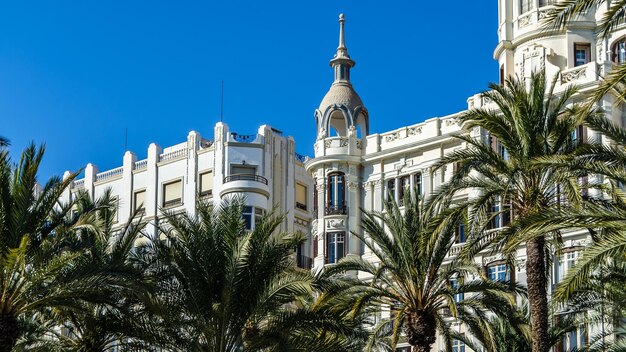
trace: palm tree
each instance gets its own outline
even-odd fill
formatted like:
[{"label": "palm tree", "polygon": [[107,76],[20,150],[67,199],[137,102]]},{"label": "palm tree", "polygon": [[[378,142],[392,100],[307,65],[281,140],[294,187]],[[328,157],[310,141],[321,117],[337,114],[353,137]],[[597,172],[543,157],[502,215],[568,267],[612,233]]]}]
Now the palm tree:
[{"label": "palm tree", "polygon": [[166,213],[165,218],[167,222],[162,228],[161,240],[155,242],[157,260],[155,272],[166,277],[161,282],[163,305],[162,324],[170,328],[171,348],[175,350],[223,352],[272,350],[289,351],[308,351],[314,346],[316,351],[354,351],[354,342],[344,337],[352,335],[351,329],[330,329],[338,323],[335,313],[327,306],[309,303],[314,289],[311,272],[296,268],[291,254],[304,239],[299,235],[276,233],[283,217],[270,215],[256,225],[253,231],[246,230],[242,217],[243,200],[222,203],[217,209],[206,203],[197,204],[197,215]]},{"label": "palm tree", "polygon": [[[505,352],[529,352],[532,350],[528,312],[527,306],[525,305],[513,312],[511,316],[504,317],[500,316],[491,316],[487,320],[471,322],[466,325],[467,331],[463,333],[453,332],[452,336],[457,339],[464,342],[465,346],[470,348],[474,351]],[[548,345],[551,347],[556,346],[561,342],[568,332],[574,330],[578,327],[579,323],[575,320],[569,317],[563,317],[557,320],[552,319],[556,323],[550,326],[548,335],[549,335]]]},{"label": "palm tree", "polygon": [[8,139],[2,136],[0,136],[0,148],[8,146],[10,143]]},{"label": "palm tree", "polygon": [[[104,277],[98,289],[97,296],[91,297],[90,301],[79,301],[70,309],[60,307],[49,312],[45,316],[56,324],[52,332],[57,339],[43,341],[46,346],[56,345],[63,351],[108,351],[114,346],[125,349],[129,348],[147,350],[154,348],[151,343],[159,338],[156,327],[149,320],[150,314],[148,310],[152,303],[151,295],[154,285],[148,271],[150,261],[143,258],[143,246],[138,242],[145,224],[133,215],[126,224],[117,227],[115,222],[117,205],[109,188],[99,199],[93,200],[86,194],[79,195],[77,211],[81,213],[89,213],[95,217],[99,225],[94,232],[89,229],[80,229],[72,247],[85,248],[89,250],[80,253],[76,263],[90,267],[99,275]],[[32,348],[40,343],[36,340],[30,346],[27,340],[21,344]]]},{"label": "palm tree", "polygon": [[[455,241],[455,230],[467,208],[451,207],[449,201],[438,204],[427,204],[421,196],[405,197],[403,210],[395,203],[388,205],[385,212],[363,212],[363,229],[365,234],[354,233],[378,259],[379,263],[372,263],[360,257],[346,257],[334,265],[327,266],[322,273],[323,277],[340,276],[347,272],[359,272],[372,278],[365,281],[355,280],[341,289],[331,290],[333,296],[345,297],[353,314],[357,315],[365,311],[390,311],[390,317],[381,319],[374,329],[366,350],[374,350],[381,345],[379,339],[390,336],[389,346],[394,350],[404,331],[409,344],[418,352],[429,351],[436,338],[437,330],[447,338],[450,345],[449,318],[453,317],[463,322],[472,319],[485,319],[489,311],[506,315],[514,303],[514,295],[510,293],[508,285],[487,280],[479,267],[468,261],[447,257]],[[447,213],[440,209],[452,209]]]},{"label": "palm tree", "polygon": [[[528,90],[523,80],[512,78],[507,79],[504,85],[490,84],[492,90],[483,94],[494,102],[497,109],[485,108],[472,109],[463,114],[460,119],[467,129],[478,128],[482,131],[488,131],[488,141],[464,135],[457,136],[469,145],[467,149],[455,152],[443,158],[436,167],[457,164],[459,172],[454,175],[449,185],[442,187],[440,196],[447,196],[462,191],[473,190],[481,195],[467,201],[471,212],[470,251],[466,251],[466,255],[473,256],[489,245],[503,252],[506,256],[511,255],[522,245],[526,245],[526,271],[534,352],[548,352],[548,313],[546,255],[552,241],[558,242],[560,237],[554,233],[546,232],[539,228],[513,227],[497,232],[491,241],[485,241],[483,233],[497,220],[512,218],[514,224],[558,206],[564,209],[578,206],[583,201],[577,177],[562,168],[551,168],[540,162],[547,157],[569,155],[581,144],[575,131],[583,123],[586,116],[599,113],[576,104],[568,106],[578,89],[572,86],[557,95],[553,93],[557,81],[547,82],[543,72],[532,73]],[[560,203],[563,198],[567,199],[567,206]]]},{"label": "palm tree", "polygon": [[71,184],[75,174],[64,180],[54,176],[39,190],[35,193],[37,172],[44,153],[44,148],[32,145],[23,152],[19,163],[14,167],[6,150],[0,150],[0,352],[9,352],[20,336],[25,333],[27,327],[19,322],[29,321],[32,316],[53,308],[80,309],[79,302],[97,299],[98,289],[108,282],[114,282],[115,275],[99,275],[95,268],[88,265],[84,255],[85,248],[75,247],[78,242],[76,232],[97,231],[99,225],[90,209],[71,214],[78,200],[65,204],[58,204],[61,193]]}]

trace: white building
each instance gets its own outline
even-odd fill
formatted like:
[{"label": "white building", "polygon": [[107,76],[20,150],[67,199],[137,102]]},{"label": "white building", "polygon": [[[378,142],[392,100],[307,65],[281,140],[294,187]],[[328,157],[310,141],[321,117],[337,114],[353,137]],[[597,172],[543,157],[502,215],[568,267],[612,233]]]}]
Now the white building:
[{"label": "white building", "polygon": [[[314,113],[317,131],[313,158],[306,161],[294,152],[294,140],[267,126],[261,126],[256,135],[244,136],[229,132],[227,124],[217,123],[213,140],[206,140],[194,131],[190,133],[186,142],[163,149],[154,143],[149,146],[147,159],[138,161],[132,152],[125,153],[122,167],[99,173],[95,165],[87,165],[84,179],[77,180],[64,196],[68,200],[77,189],[84,189],[96,197],[109,187],[119,199],[119,222],[125,222],[134,210],[141,206],[153,232],[162,209],[183,210],[194,213],[197,197],[211,197],[218,200],[235,193],[247,195],[246,217],[250,227],[254,226],[254,219],[276,206],[288,216],[282,230],[309,233],[311,240],[300,250],[302,266],[308,267],[306,258],[313,258],[313,267],[317,268],[350,255],[376,260],[350,232],[360,232],[360,209],[382,211],[389,192],[399,201],[406,194],[408,187],[417,187],[426,195],[450,179],[454,167],[434,171],[431,166],[445,154],[466,146],[452,135],[461,131],[456,114],[428,119],[423,122],[381,133],[372,133],[369,129],[369,112],[349,80],[355,62],[349,56],[344,37],[344,19],[341,15],[339,45],[330,64],[334,71],[334,81]],[[583,92],[592,90],[613,65],[626,62],[626,24],[616,29],[609,40],[598,40],[596,36],[597,23],[607,8],[601,8],[577,19],[565,32],[545,32],[539,22],[552,7],[551,0],[498,0],[499,8],[498,44],[493,55],[499,64],[501,79],[509,75],[529,76],[533,70],[545,69],[548,76],[562,73],[556,87],[557,92],[572,84],[580,86]],[[589,240],[586,231],[573,231],[564,235],[564,255],[553,257],[552,284],[558,283]],[[500,255],[482,255],[476,259],[494,279],[504,276],[513,277],[520,283],[525,284],[525,248],[519,248],[515,267],[508,267]],[[567,337],[563,348],[569,349],[580,345],[596,332],[594,327],[584,327]],[[623,125],[625,111],[607,96],[601,103],[609,119]],[[477,94],[467,99],[468,109],[492,104],[484,96]],[[600,143],[608,143],[607,138],[585,129],[582,134]],[[476,129],[466,132],[477,138],[489,139],[486,131]],[[444,350],[443,342],[439,338],[434,350]],[[461,243],[448,254],[457,255]],[[502,217],[496,227],[505,225]],[[465,348],[457,345],[456,352]]]},{"label": "white building", "polygon": [[[291,137],[284,137],[280,131],[265,125],[260,127],[255,135],[241,135],[230,131],[225,123],[217,123],[213,139],[204,139],[196,132],[190,132],[186,141],[164,149],[153,143],[148,148],[147,159],[138,160],[133,152],[126,152],[121,167],[99,173],[96,165],[88,164],[85,169],[83,179],[75,180],[70,188],[64,192],[63,199],[68,200],[79,190],[85,190],[96,199],[109,188],[118,201],[117,221],[121,224],[126,222],[135,211],[142,211],[144,220],[148,222],[147,231],[154,235],[163,211],[185,211],[194,215],[199,197],[217,201],[235,194],[245,195],[244,219],[249,229],[254,227],[256,221],[269,211],[275,209],[280,213],[286,214],[286,219],[279,229],[283,231],[309,233],[313,205],[311,197],[307,197],[312,187],[312,181],[303,168],[304,157],[295,153],[295,143]],[[303,247],[298,249],[298,264],[307,268],[311,266],[311,259],[305,255],[311,252],[309,240]]]},{"label": "white building", "polygon": [[[312,223],[314,269],[335,262],[345,256],[360,256],[373,261],[377,261],[351,232],[361,233],[361,208],[367,211],[382,211],[390,193],[398,202],[415,186],[426,196],[452,177],[453,166],[434,171],[432,165],[447,153],[466,146],[451,135],[462,131],[457,119],[460,113],[425,120],[424,122],[382,133],[370,133],[369,118],[388,118],[383,116],[369,116],[367,108],[350,82],[350,72],[355,63],[348,54],[344,34],[344,17],[340,16],[339,46],[330,64],[334,71],[334,81],[315,112],[317,136],[314,146],[315,157],[304,164],[315,181],[315,218]],[[540,21],[552,7],[553,0],[499,0],[499,41],[493,56],[500,63],[500,80],[510,75],[528,78],[534,70],[545,69],[548,78],[561,73],[555,92],[561,91],[571,84],[579,85],[583,94],[593,89],[613,65],[626,62],[626,26],[621,26],[608,41],[596,40],[597,23],[606,9],[601,8],[577,19],[566,31],[550,32],[543,30]],[[591,242],[585,229],[564,234],[562,256],[553,255],[552,288],[563,278],[568,268],[574,264],[582,248]],[[508,267],[502,256],[482,254],[475,259],[493,279],[508,277],[521,284],[526,284],[525,261],[525,247],[520,247],[517,253],[514,267]],[[564,351],[583,344],[600,329],[595,326],[583,327],[568,335],[561,347]],[[624,111],[607,96],[601,103],[609,119],[623,125]],[[467,99],[469,109],[493,104],[479,93]],[[608,143],[608,139],[584,127],[579,133],[599,143]],[[477,128],[464,132],[488,142],[489,137],[487,131]],[[503,216],[497,219],[496,228],[506,225],[507,218]],[[446,350],[441,337],[436,343],[434,350]],[[449,256],[457,255],[462,244],[452,247]],[[456,340],[455,351],[461,351],[465,348]],[[456,325],[461,333],[464,327]]]}]

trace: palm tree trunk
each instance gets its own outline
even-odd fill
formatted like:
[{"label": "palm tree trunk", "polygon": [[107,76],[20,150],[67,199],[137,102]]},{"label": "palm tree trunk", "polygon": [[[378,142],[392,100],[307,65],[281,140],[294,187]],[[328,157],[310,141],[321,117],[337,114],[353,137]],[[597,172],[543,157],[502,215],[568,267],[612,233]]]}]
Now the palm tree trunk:
[{"label": "palm tree trunk", "polygon": [[526,252],[527,256],[526,269],[527,277],[528,297],[530,309],[530,314],[532,337],[532,352],[549,352],[548,335],[548,303],[546,287],[547,283],[545,257],[545,237],[541,236],[527,242]]},{"label": "palm tree trunk", "polygon": [[16,319],[13,315],[5,314],[0,314],[0,352],[10,352],[14,346],[19,335],[19,332]]},{"label": "palm tree trunk", "polygon": [[431,350],[431,346],[436,340],[436,321],[433,313],[419,309],[417,312],[409,312],[407,315],[407,324],[405,327],[405,331],[407,335],[409,344],[413,347],[413,352],[428,352]]}]

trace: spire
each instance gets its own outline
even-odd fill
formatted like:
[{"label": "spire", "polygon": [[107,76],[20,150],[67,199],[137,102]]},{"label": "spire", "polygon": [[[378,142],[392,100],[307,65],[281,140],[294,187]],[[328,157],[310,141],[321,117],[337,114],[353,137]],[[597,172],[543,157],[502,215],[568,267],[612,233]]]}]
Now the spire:
[{"label": "spire", "polygon": [[349,82],[350,74],[350,68],[354,66],[355,62],[349,56],[347,48],[345,44],[345,39],[344,28],[345,18],[344,14],[340,14],[339,17],[340,30],[339,35],[339,44],[334,57],[330,62],[330,66],[334,68],[335,72],[335,82],[341,81],[345,82]]},{"label": "spire", "polygon": [[349,57],[345,43],[344,28],[345,18],[344,14],[340,14],[339,17],[340,28],[339,41],[339,45],[337,49],[336,57],[342,56],[350,58]]}]

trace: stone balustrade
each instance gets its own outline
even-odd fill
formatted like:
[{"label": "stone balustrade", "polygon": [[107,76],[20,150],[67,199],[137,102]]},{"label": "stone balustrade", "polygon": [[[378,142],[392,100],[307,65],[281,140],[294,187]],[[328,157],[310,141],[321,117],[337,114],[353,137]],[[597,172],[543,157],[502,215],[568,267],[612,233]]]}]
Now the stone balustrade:
[{"label": "stone balustrade", "polygon": [[119,167],[114,169],[103,172],[96,175],[96,182],[103,181],[113,178],[121,177],[123,173],[123,167]]},{"label": "stone balustrade", "polygon": [[179,159],[187,156],[188,152],[189,151],[185,148],[186,149],[181,149],[166,153],[160,154],[159,157],[159,162],[167,161],[172,160]]}]

